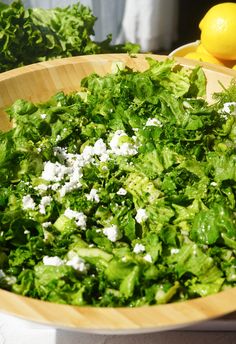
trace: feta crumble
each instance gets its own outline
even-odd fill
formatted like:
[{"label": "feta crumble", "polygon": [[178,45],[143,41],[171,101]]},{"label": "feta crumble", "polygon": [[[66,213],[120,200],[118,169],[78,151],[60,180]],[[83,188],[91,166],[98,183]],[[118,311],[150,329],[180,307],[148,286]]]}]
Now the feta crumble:
[{"label": "feta crumble", "polygon": [[171,249],[170,253],[172,254],[176,254],[180,251],[179,250],[178,248],[171,248]]},{"label": "feta crumble", "polygon": [[39,213],[44,214],[46,214],[46,208],[49,204],[50,206],[51,200],[52,202],[52,197],[50,196],[46,196],[42,197],[42,198],[39,205]]},{"label": "feta crumble", "polygon": [[64,261],[60,258],[57,256],[48,257],[50,256],[44,256],[43,259],[43,264],[45,265],[56,266],[60,266],[64,264]]},{"label": "feta crumble", "polygon": [[137,254],[141,253],[145,251],[145,246],[142,244],[136,243],[133,249],[133,252]]},{"label": "feta crumble", "polygon": [[40,184],[34,187],[34,189],[38,191],[47,191],[49,187],[48,185],[44,184]]},{"label": "feta crumble", "polygon": [[42,223],[42,227],[45,228],[47,228],[51,226],[53,224],[49,221],[47,222]]},{"label": "feta crumble", "polygon": [[63,197],[68,193],[76,189],[80,188],[82,184],[81,183],[76,181],[70,180],[70,181],[65,183],[60,189],[59,191],[60,197]]},{"label": "feta crumble", "polygon": [[85,146],[85,147],[81,155],[81,156],[84,161],[84,165],[88,164],[89,163],[93,163],[94,161],[94,149],[93,147],[88,145],[89,146]]},{"label": "feta crumble", "polygon": [[211,186],[217,186],[217,183],[213,181],[213,182],[210,183]]},{"label": "feta crumble", "polygon": [[64,213],[64,215],[70,219],[74,219],[77,226],[81,228],[81,229],[85,229],[86,227],[87,216],[84,213],[75,211],[68,208],[67,208]]},{"label": "feta crumble", "polygon": [[236,102],[228,102],[224,104],[223,107],[222,111],[226,113],[236,115]]},{"label": "feta crumble", "polygon": [[141,208],[137,210],[137,213],[135,217],[135,220],[139,223],[145,222],[147,220],[148,216],[145,209]]},{"label": "feta crumble", "polygon": [[97,202],[95,203],[99,203],[100,199],[98,194],[98,190],[93,188],[93,190],[92,188],[89,194],[86,194],[86,196],[87,200]]},{"label": "feta crumble", "polygon": [[133,141],[135,141],[133,137],[132,139],[122,130],[117,130],[114,134],[109,144],[111,149],[111,152],[116,155],[125,156],[132,156],[137,154],[138,152],[138,145]]},{"label": "feta crumble", "polygon": [[108,152],[107,151],[106,145],[102,139],[98,139],[95,143],[93,148],[94,150],[94,154],[100,156]]},{"label": "feta crumble", "polygon": [[150,263],[152,263],[152,258],[150,254],[146,254],[143,258],[145,260]]},{"label": "feta crumble", "polygon": [[23,209],[26,210],[30,209],[33,210],[35,209],[36,205],[33,199],[30,195],[25,195],[27,196],[23,196],[22,203]]},{"label": "feta crumble", "polygon": [[82,272],[86,272],[87,270],[86,264],[85,263],[83,259],[77,256],[74,256],[74,257],[67,261],[66,264],[66,265],[71,266],[76,270]]},{"label": "feta crumble", "polygon": [[112,227],[107,227],[103,229],[103,232],[106,237],[107,235],[107,237],[110,241],[115,242],[118,240],[119,236],[119,231],[117,226],[115,225],[110,226]]},{"label": "feta crumble", "polygon": [[119,195],[123,196],[127,194],[127,192],[124,188],[120,188],[117,192],[117,195]]},{"label": "feta crumble", "polygon": [[162,127],[162,125],[163,125],[161,121],[156,118],[148,118],[147,122],[146,122],[145,126],[155,126]]},{"label": "feta crumble", "polygon": [[64,178],[64,176],[69,174],[71,172],[71,168],[63,165],[58,162],[54,163],[48,161],[44,163],[44,169],[42,173],[42,179],[49,181],[55,182],[59,182],[60,181]]}]

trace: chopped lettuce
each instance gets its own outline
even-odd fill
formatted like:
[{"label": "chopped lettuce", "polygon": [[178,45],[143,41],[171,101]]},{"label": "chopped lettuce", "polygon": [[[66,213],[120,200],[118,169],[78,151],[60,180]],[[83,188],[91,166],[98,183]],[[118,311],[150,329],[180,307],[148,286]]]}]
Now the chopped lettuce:
[{"label": "chopped lettuce", "polygon": [[201,68],[185,69],[169,59],[159,62],[149,58],[149,68],[142,73],[126,68],[117,68],[103,77],[93,73],[82,80],[81,89],[68,95],[60,92],[44,103],[35,104],[25,100],[17,100],[7,111],[14,124],[13,128],[7,133],[0,133],[0,286],[18,294],[64,304],[102,306],[139,306],[179,301],[215,293],[236,285],[236,229],[235,200],[236,194],[235,159],[235,116],[224,110],[224,100],[231,102],[235,101],[236,88],[233,84],[216,96],[216,102],[210,105],[205,101],[206,79]]}]

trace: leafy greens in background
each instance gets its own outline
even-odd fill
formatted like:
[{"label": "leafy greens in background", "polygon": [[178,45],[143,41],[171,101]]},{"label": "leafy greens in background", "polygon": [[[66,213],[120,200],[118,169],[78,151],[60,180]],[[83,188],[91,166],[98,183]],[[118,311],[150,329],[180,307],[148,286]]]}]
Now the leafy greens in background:
[{"label": "leafy greens in background", "polygon": [[63,8],[45,9],[39,8],[25,9],[21,1],[17,0],[8,5],[0,3],[0,72],[1,72],[24,65],[55,58],[64,57],[112,52],[137,52],[140,46],[129,43],[122,45],[111,45],[111,36],[108,36],[106,40],[100,43],[94,42],[91,37],[94,35],[94,26],[96,19],[89,8],[79,3]]},{"label": "leafy greens in background", "polygon": [[[217,101],[211,106],[204,99],[206,81],[203,71],[198,67],[188,70],[177,65],[171,60],[160,62],[148,58],[149,68],[141,73],[125,68],[103,77],[93,74],[83,79],[81,90],[69,95],[58,93],[46,103],[36,104],[23,100],[16,101],[7,111],[14,123],[14,129],[0,135],[0,286],[16,293],[49,301],[78,305],[109,306],[136,306],[167,303],[211,294],[236,285],[236,227],[235,223],[236,181],[236,154],[235,150],[236,118],[233,114],[236,90],[235,84],[215,95]],[[59,185],[47,179],[43,172],[47,163],[51,164],[50,174],[62,165],[65,171],[69,168],[64,160],[65,155],[80,165],[83,157],[87,159],[82,168],[79,186],[62,194],[59,189],[69,181],[66,174],[59,178]],[[116,143],[118,151],[107,151],[118,132],[126,133]],[[78,211],[87,217],[85,229],[79,222]],[[128,147],[132,153],[120,155],[119,147]],[[50,201],[42,208],[42,200],[50,196]],[[28,197],[33,204],[24,205],[24,197]],[[229,111],[224,111],[225,102],[231,103]],[[108,154],[110,158],[102,158],[101,150]],[[97,147],[101,147],[94,154],[91,147]],[[74,212],[72,217],[68,216],[68,208]],[[140,210],[145,216],[139,219]]]}]

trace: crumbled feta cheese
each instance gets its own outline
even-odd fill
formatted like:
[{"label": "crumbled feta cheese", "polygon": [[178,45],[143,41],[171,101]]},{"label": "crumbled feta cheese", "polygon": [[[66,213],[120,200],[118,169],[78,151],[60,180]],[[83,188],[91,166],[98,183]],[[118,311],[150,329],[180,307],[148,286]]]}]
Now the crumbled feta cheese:
[{"label": "crumbled feta cheese", "polygon": [[67,208],[64,213],[64,215],[70,219],[72,219],[77,218],[77,217],[79,213],[79,212],[72,210],[68,208]]},{"label": "crumbled feta cheese", "polygon": [[107,152],[102,154],[101,154],[99,158],[100,161],[102,162],[106,162],[110,160],[110,157],[108,153]]},{"label": "crumbled feta cheese", "polygon": [[114,134],[109,144],[111,149],[111,152],[116,155],[125,156],[132,156],[138,153],[137,147],[138,148],[137,144],[133,143],[130,142],[130,139],[126,133],[122,130],[117,130]]},{"label": "crumbled feta cheese", "polygon": [[107,151],[106,145],[102,139],[98,139],[95,143],[93,149],[94,154],[100,156],[106,153]]},{"label": "crumbled feta cheese", "polygon": [[46,119],[47,115],[48,114],[43,113],[39,116],[43,119]]},{"label": "crumbled feta cheese", "polygon": [[65,159],[68,165],[72,167],[73,167],[73,169],[81,167],[84,167],[88,162],[85,161],[82,155],[78,154],[73,154],[69,153],[65,155]]},{"label": "crumbled feta cheese", "polygon": [[156,118],[148,118],[147,122],[146,122],[145,126],[155,126],[162,127],[162,125],[161,121]]},{"label": "crumbled feta cheese", "polygon": [[42,173],[42,178],[45,180],[50,181],[57,182],[61,181],[64,177],[66,175],[70,173],[71,172],[71,168],[63,165],[58,162],[54,163],[48,161],[44,163],[44,169]]},{"label": "crumbled feta cheese", "polygon": [[120,188],[117,192],[117,195],[119,195],[123,196],[127,194],[127,192],[124,188]]},{"label": "crumbled feta cheese", "polygon": [[142,258],[148,262],[152,263],[152,258],[150,254],[147,254]]},{"label": "crumbled feta cheese", "polygon": [[138,254],[145,251],[145,246],[142,244],[136,243],[133,250],[134,253]]},{"label": "crumbled feta cheese", "polygon": [[45,228],[47,228],[53,224],[50,222],[44,222],[43,224],[42,222],[42,227]]},{"label": "crumbled feta cheese", "polygon": [[27,196],[23,196],[22,202],[23,206],[23,209],[26,210],[30,209],[33,210],[35,209],[36,205],[33,199],[30,195],[25,195]]},{"label": "crumbled feta cheese", "polygon": [[25,235],[30,234],[30,231],[28,230],[24,230],[24,234],[27,234]]},{"label": "crumbled feta cheese", "polygon": [[109,240],[113,242],[117,241],[119,237],[119,231],[117,226],[115,225],[113,225],[110,227],[103,228],[103,232],[105,236],[106,235]]},{"label": "crumbled feta cheese", "polygon": [[141,208],[137,210],[137,213],[135,217],[136,221],[139,223],[145,222],[147,220],[148,216],[145,209]]},{"label": "crumbled feta cheese", "polygon": [[54,154],[55,156],[59,156],[60,158],[65,159],[67,154],[67,149],[63,147],[61,147],[57,146],[59,147],[54,147],[53,150],[54,150]]},{"label": "crumbled feta cheese", "polygon": [[83,259],[77,256],[74,256],[74,257],[66,262],[66,265],[71,266],[76,270],[82,272],[88,271],[87,270],[87,268],[85,263]]},{"label": "crumbled feta cheese", "polygon": [[137,154],[138,153],[137,148],[138,147],[136,147],[130,143],[126,142],[124,143],[119,147],[115,150],[112,151],[117,155],[126,156],[132,156]]},{"label": "crumbled feta cheese", "polygon": [[[77,166],[77,161],[72,159],[72,166],[66,166],[61,164],[57,162],[53,163],[49,161],[44,164],[44,169],[42,174],[42,178],[48,181],[57,182],[54,184],[49,187],[54,191],[58,190],[61,187],[59,191],[60,197],[64,197],[66,193],[73,191],[81,186],[80,179],[83,175],[80,167]],[[67,156],[66,151],[62,149],[55,149],[55,153],[60,155],[62,157],[66,158]],[[69,178],[68,182],[61,186],[58,182],[61,182],[65,178]],[[71,159],[71,155],[68,154],[68,158]]]},{"label": "crumbled feta cheese", "polygon": [[172,254],[176,254],[180,251],[179,250],[178,248],[171,248],[171,249],[170,253]]},{"label": "crumbled feta cheese", "polygon": [[52,202],[52,197],[50,196],[46,196],[42,197],[42,198],[39,205],[39,213],[44,214],[46,214],[46,208],[49,204],[50,206],[51,200]]},{"label": "crumbled feta cheese", "polygon": [[48,185],[44,184],[40,184],[36,186],[35,185],[34,189],[40,191],[48,191],[46,190],[50,187]]},{"label": "crumbled feta cheese", "polygon": [[63,185],[59,191],[60,197],[63,197],[68,193],[74,190],[80,188],[82,184],[80,182],[70,181],[68,182],[67,182]]},{"label": "crumbled feta cheese", "polygon": [[69,181],[72,183],[79,183],[80,185],[80,182],[79,182],[83,175],[81,168],[76,166],[72,166],[72,168],[71,172],[69,176]]},{"label": "crumbled feta cheese", "polygon": [[217,183],[213,181],[213,182],[210,183],[211,186],[217,186]]},{"label": "crumbled feta cheese", "polygon": [[46,265],[56,266],[60,266],[64,264],[64,261],[60,258],[57,256],[50,257],[48,256],[44,256],[43,259],[43,264]]},{"label": "crumbled feta cheese", "polygon": [[224,104],[222,111],[229,114],[233,114],[236,115],[236,102],[228,102]]},{"label": "crumbled feta cheese", "polygon": [[74,219],[77,226],[81,228],[81,229],[85,229],[86,227],[87,216],[84,213],[75,211],[68,208],[67,208],[64,213],[64,215],[70,219]]},{"label": "crumbled feta cheese", "polygon": [[88,145],[87,147],[86,145],[81,155],[84,161],[84,164],[93,163],[94,161],[94,157],[93,159],[94,153],[94,149],[93,147]]},{"label": "crumbled feta cheese", "polygon": [[97,202],[95,203],[99,203],[100,199],[98,194],[98,190],[93,188],[93,190],[92,188],[89,194],[86,194],[86,196],[87,200]]},{"label": "crumbled feta cheese", "polygon": [[54,191],[58,190],[60,186],[60,183],[55,183],[49,187]]}]

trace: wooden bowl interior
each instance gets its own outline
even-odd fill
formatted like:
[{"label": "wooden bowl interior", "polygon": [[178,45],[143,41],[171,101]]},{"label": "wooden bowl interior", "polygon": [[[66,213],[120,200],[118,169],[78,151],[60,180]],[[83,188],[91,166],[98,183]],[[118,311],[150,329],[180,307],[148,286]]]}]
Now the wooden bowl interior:
[{"label": "wooden bowl interior", "polygon": [[[131,333],[157,331],[184,326],[200,321],[220,316],[236,310],[236,287],[218,294],[183,302],[157,306],[143,307],[134,309],[128,308],[107,308],[77,307],[55,304],[23,297],[0,289],[0,310],[25,319],[50,325],[99,333]],[[137,70],[143,70],[147,68],[146,55],[139,55],[133,58],[125,54],[117,55],[104,55],[76,57],[41,63],[21,68],[0,74],[0,130],[10,130],[11,125],[4,110],[13,103],[16,99],[21,98],[37,102],[45,101],[59,91],[71,92],[79,89],[82,78],[93,72],[103,75],[111,70],[112,61],[122,61],[128,66]],[[236,75],[236,71],[229,69],[204,63],[197,63],[202,65],[208,79],[207,97],[210,102],[212,93],[221,90],[220,82],[226,87]],[[196,62],[180,58],[175,58],[178,62],[187,67],[195,66]],[[165,60],[165,56],[151,55],[158,60]]]}]

